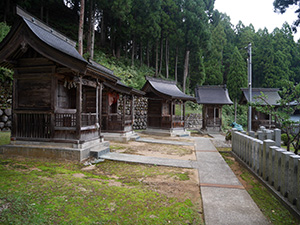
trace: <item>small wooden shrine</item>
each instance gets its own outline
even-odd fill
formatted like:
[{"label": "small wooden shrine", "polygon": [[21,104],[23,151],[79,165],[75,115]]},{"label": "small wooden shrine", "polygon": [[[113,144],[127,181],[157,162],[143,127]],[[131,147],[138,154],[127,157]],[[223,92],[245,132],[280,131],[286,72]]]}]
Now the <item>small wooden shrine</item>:
[{"label": "small wooden shrine", "polygon": [[108,143],[103,141],[101,134],[102,91],[105,81],[115,85],[119,80],[111,71],[91,60],[87,61],[75,49],[76,43],[55,31],[19,8],[16,9],[20,19],[0,44],[0,66],[12,69],[14,73],[13,92],[13,123],[11,137],[11,145],[5,147],[4,153],[40,157],[63,158],[82,161],[90,156],[92,151],[96,155],[102,150],[107,151]]},{"label": "small wooden shrine", "polygon": [[104,82],[102,109],[102,133],[105,139],[106,140],[127,141],[138,137],[134,132],[132,127],[134,122],[134,96],[143,96],[145,93],[141,91],[131,88],[125,85],[120,81],[113,83],[109,81]]},{"label": "small wooden shrine", "polygon": [[[279,89],[277,88],[252,88],[252,102],[257,102],[261,104],[261,105],[265,105],[268,104],[274,106],[279,106],[278,102],[281,98],[278,93]],[[269,114],[267,114],[260,112],[256,110],[252,106],[252,124],[251,126],[253,131],[254,131],[258,130],[260,126],[263,126],[269,129],[275,128],[276,123]],[[249,95],[249,89],[245,88],[242,88],[242,97],[240,101],[240,104],[246,104],[248,103],[250,98]],[[258,96],[261,96],[262,92],[266,97],[265,100],[266,102],[262,101],[261,99],[257,99]]]},{"label": "small wooden shrine", "polygon": [[165,134],[173,136],[178,135],[190,135],[185,129],[185,101],[195,101],[195,98],[191,96],[185,94],[176,86],[176,82],[159,79],[156,78],[146,77],[146,82],[141,90],[145,92],[148,99],[147,124],[147,128],[146,132],[150,133],[159,134]]},{"label": "small wooden shrine", "polygon": [[197,86],[195,89],[195,93],[196,99],[198,104],[202,104],[203,105],[202,110],[202,129],[209,132],[220,132],[222,127],[222,109],[223,105],[232,105],[233,103],[230,98],[226,86]]}]

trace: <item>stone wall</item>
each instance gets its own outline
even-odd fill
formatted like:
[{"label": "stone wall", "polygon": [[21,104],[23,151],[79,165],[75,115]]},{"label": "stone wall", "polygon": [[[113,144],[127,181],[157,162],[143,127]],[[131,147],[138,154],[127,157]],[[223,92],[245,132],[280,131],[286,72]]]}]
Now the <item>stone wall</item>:
[{"label": "stone wall", "polygon": [[147,115],[148,103],[147,98],[143,97],[135,97],[134,104],[135,104],[134,113],[134,120],[133,129],[136,130],[143,130],[147,128]]},{"label": "stone wall", "polygon": [[185,128],[190,129],[200,130],[202,127],[202,115],[200,114],[188,114],[186,117]]},{"label": "stone wall", "polygon": [[279,129],[273,131],[262,129],[255,134],[250,132],[251,136],[233,129],[232,134],[232,149],[233,153],[251,169],[253,173],[254,173],[272,189],[274,193],[282,199],[299,215],[300,205],[300,156],[281,148],[280,145],[280,140],[281,133]]},{"label": "stone wall", "polygon": [[11,130],[12,122],[12,112],[10,108],[6,109],[0,109],[0,131],[9,131]]}]

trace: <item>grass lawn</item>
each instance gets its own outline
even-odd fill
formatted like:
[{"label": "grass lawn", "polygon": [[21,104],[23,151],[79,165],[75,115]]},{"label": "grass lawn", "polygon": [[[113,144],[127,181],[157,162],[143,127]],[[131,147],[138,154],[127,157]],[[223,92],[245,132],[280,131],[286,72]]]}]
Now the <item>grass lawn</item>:
[{"label": "grass lawn", "polygon": [[300,224],[300,221],[296,218],[284,207],[282,203],[273,196],[250,172],[236,161],[230,153],[223,152],[221,154],[227,163],[231,168],[235,174],[236,174],[240,181],[245,187],[247,191],[266,217],[274,224],[279,224],[277,225],[286,224]]},{"label": "grass lawn", "polygon": [[0,132],[0,145],[3,145],[11,143],[10,142],[10,132]]},{"label": "grass lawn", "polygon": [[96,165],[93,170],[82,170],[83,164],[17,158],[7,159],[0,155],[0,224],[124,224],[204,224],[198,209],[189,198],[181,199],[166,196],[142,182],[143,179],[162,175],[166,176],[177,177],[178,182],[182,182],[189,177],[183,176],[180,168],[172,168],[132,164],[107,161]]}]

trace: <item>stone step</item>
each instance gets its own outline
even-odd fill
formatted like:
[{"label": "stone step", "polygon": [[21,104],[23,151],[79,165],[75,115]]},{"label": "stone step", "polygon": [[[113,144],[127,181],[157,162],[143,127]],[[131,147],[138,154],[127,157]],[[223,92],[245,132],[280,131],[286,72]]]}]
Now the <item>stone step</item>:
[{"label": "stone step", "polygon": [[110,147],[108,146],[98,146],[100,147],[95,147],[90,150],[90,156],[95,158],[98,159],[102,156],[100,155],[106,154],[110,152]]}]

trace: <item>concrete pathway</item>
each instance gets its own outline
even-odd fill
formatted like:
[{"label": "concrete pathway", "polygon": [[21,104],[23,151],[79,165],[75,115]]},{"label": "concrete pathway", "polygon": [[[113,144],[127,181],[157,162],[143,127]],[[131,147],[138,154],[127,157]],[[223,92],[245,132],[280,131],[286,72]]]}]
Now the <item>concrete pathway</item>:
[{"label": "concrete pathway", "polygon": [[245,225],[256,224],[269,224],[269,223],[237,178],[230,168],[208,138],[196,138],[196,145],[197,167],[199,176],[201,193],[204,211],[205,223],[209,225],[222,224],[226,224],[231,225],[236,224],[240,225],[245,224]]},{"label": "concrete pathway", "polygon": [[[197,161],[189,160],[181,160],[133,155],[117,153],[108,153],[100,157],[104,159],[139,163],[179,167],[198,169],[199,179],[205,219],[205,224],[210,225],[217,225],[221,224],[232,225],[248,225],[269,224],[269,223],[232,171],[212,143],[210,139],[206,138],[193,138],[195,141],[195,148]],[[177,142],[163,140],[151,139],[151,143],[178,144]],[[150,142],[147,138],[146,142]]]},{"label": "concrete pathway", "polygon": [[103,159],[112,160],[126,162],[138,163],[155,165],[164,166],[180,167],[185,168],[195,168],[197,163],[196,161],[190,160],[183,160],[164,158],[152,157],[137,155],[111,152],[100,156]]}]

